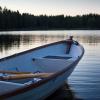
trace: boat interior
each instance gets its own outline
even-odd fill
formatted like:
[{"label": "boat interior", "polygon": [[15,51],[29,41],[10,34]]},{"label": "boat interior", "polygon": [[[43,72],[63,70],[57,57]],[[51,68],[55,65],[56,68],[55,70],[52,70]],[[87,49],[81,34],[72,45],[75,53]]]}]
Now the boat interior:
[{"label": "boat interior", "polygon": [[[38,49],[29,50],[29,51],[14,55],[7,58],[1,59],[0,62],[0,70],[5,71],[9,71],[24,72],[30,72],[34,74],[43,73],[47,73],[46,75],[50,73],[56,74],[55,73],[60,71],[67,67],[75,61],[80,56],[82,52],[79,46],[75,44],[72,44],[71,48],[69,53],[66,53],[68,47],[66,42],[62,42],[58,44],[54,44],[49,46],[42,47]],[[3,77],[14,75],[9,73],[1,72],[0,75],[0,90],[4,89],[2,90],[4,91],[0,91],[0,94],[7,92],[8,92],[9,88],[11,90],[22,87],[23,86],[38,82],[39,81],[44,79],[42,76],[42,79],[39,75],[39,77],[30,77],[23,79],[11,80],[8,79],[2,80],[2,76]]]}]

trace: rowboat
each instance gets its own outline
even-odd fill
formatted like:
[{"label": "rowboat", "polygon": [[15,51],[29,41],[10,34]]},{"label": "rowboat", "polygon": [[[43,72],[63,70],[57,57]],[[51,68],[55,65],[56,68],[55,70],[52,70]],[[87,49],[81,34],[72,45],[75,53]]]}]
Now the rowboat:
[{"label": "rowboat", "polygon": [[11,100],[42,100],[44,99],[56,91],[57,89],[63,85],[66,80],[70,75],[73,71],[75,67],[78,63],[82,57],[84,53],[84,49],[78,42],[73,40],[74,39],[67,39],[69,40],[64,40],[48,44],[26,51],[9,56],[4,58],[0,59],[0,100],[6,100],[4,99]]}]

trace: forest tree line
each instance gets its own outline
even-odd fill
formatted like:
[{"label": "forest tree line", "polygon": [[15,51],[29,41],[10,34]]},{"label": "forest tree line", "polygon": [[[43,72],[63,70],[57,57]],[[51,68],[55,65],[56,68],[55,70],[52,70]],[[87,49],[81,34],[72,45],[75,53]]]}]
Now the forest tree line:
[{"label": "forest tree line", "polygon": [[40,29],[38,30],[59,29],[100,29],[100,15],[96,14],[79,15],[75,16],[70,16],[58,15],[54,16],[40,15],[38,16],[27,13],[22,13],[22,14],[18,11],[12,11],[6,8],[6,7],[4,8],[0,7],[0,30],[36,30]]}]

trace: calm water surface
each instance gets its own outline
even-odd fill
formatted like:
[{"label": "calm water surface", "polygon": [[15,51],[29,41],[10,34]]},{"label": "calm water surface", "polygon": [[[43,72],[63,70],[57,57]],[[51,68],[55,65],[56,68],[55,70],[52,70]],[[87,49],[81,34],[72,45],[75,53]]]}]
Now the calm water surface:
[{"label": "calm water surface", "polygon": [[[55,94],[55,97],[51,98],[53,97],[49,98],[52,100],[57,99],[58,95],[61,94],[60,99],[63,99],[64,96],[69,95],[68,92],[72,95],[73,94],[75,99],[86,100],[100,100],[100,62],[100,32],[99,30],[87,31],[82,30],[80,31],[73,30],[67,31],[68,30],[64,30],[62,31],[22,31],[4,32],[0,32],[0,58],[2,58],[10,55],[30,49],[38,46],[56,41],[62,40],[68,38],[68,36],[73,35],[75,40],[77,40],[83,45],[85,49],[85,53],[84,56],[72,74],[69,78],[67,82],[67,85],[63,87],[64,89],[57,90],[61,92],[59,92]],[[70,100],[66,98],[65,100]],[[69,90],[67,92],[65,90]]]}]

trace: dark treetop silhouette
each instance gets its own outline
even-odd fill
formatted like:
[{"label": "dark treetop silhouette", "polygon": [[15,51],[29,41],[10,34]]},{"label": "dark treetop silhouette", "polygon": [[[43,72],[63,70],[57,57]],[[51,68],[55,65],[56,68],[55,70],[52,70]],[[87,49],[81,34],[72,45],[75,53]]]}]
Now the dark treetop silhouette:
[{"label": "dark treetop silhouette", "polygon": [[53,16],[41,15],[37,16],[27,13],[19,13],[19,11],[12,11],[6,8],[6,7],[2,9],[0,6],[0,30],[42,30],[46,29],[44,30],[53,29],[100,29],[100,15],[96,14],[90,14],[79,16],[81,15],[73,16],[69,16],[59,15]]}]

